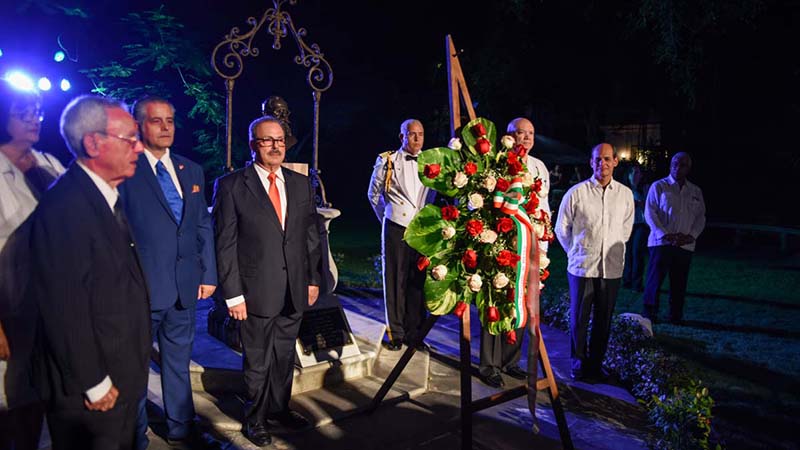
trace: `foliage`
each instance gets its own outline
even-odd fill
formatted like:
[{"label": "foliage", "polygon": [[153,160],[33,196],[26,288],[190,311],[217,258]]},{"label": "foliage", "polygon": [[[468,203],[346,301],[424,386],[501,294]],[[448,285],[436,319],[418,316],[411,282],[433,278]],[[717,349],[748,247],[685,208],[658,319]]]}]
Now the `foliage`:
[{"label": "foliage", "polygon": [[[658,435],[653,447],[660,449],[710,449],[712,409],[714,402],[707,389],[689,370],[685,362],[661,349],[653,338],[645,334],[642,325],[635,319],[615,315],[613,320],[608,349],[604,365],[617,374],[622,382],[629,386],[631,392],[648,410],[648,415]],[[569,330],[569,298],[567,293],[557,297],[543,296],[543,318],[546,323],[563,330]]]},{"label": "foliage", "polygon": [[121,45],[122,53],[120,60],[112,60],[98,66],[82,70],[94,85],[93,92],[130,102],[144,95],[157,95],[170,99],[173,92],[181,92],[191,104],[188,114],[189,119],[201,121],[205,126],[197,128],[193,133],[195,139],[194,150],[204,156],[204,166],[213,172],[209,179],[218,174],[223,164],[224,135],[222,131],[225,121],[222,95],[212,88],[212,75],[205,52],[196,46],[193,41],[185,32],[183,24],[166,12],[163,5],[158,8],[140,13],[130,13],[121,19],[121,26],[129,30],[130,42]]},{"label": "foliage", "polygon": [[[524,164],[527,152],[523,146],[515,144],[512,136],[504,136],[499,147],[495,145],[496,131],[493,122],[478,117],[461,129],[461,139],[453,139],[447,148],[435,148],[423,151],[418,158],[419,176],[424,185],[451,199],[451,203],[444,206],[428,205],[417,214],[407,228],[404,237],[407,243],[423,255],[417,263],[417,269],[426,271],[425,294],[428,309],[437,316],[455,311],[458,316],[473,301],[478,308],[483,326],[492,334],[501,334],[523,326],[527,312],[524,306],[527,268],[530,264],[531,248],[540,240],[552,240],[548,214],[538,208],[541,181],[530,174]],[[547,257],[540,254],[540,277],[546,277]]]}]

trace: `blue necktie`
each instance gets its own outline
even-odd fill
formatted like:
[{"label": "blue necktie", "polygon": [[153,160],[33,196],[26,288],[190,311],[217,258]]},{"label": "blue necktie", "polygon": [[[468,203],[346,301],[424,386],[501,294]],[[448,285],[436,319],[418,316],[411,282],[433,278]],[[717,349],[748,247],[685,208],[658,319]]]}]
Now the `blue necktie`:
[{"label": "blue necktie", "polygon": [[183,201],[170,175],[161,161],[158,161],[156,165],[156,173],[158,181],[177,222],[181,223]]}]

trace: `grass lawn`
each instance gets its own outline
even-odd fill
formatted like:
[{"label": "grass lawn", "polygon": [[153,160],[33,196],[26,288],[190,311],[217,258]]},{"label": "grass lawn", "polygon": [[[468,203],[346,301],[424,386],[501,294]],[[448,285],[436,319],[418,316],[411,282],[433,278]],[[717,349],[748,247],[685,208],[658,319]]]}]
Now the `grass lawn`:
[{"label": "grass lawn", "polygon": [[[657,324],[655,330],[657,339],[673,352],[683,357],[708,386],[715,401],[715,432],[731,448],[796,448],[795,430],[800,428],[800,261],[800,255],[779,256],[775,248],[767,247],[740,249],[702,247],[703,240],[692,262],[683,325]],[[341,283],[353,286],[381,286],[372,260],[380,251],[380,228],[376,222],[332,224],[331,245],[339,266]],[[551,267],[545,295],[560,295],[567,290],[565,254],[557,243],[550,248]],[[622,288],[617,299],[616,313],[641,312],[641,293]],[[661,317],[666,317],[668,293],[663,292],[661,302]]]}]

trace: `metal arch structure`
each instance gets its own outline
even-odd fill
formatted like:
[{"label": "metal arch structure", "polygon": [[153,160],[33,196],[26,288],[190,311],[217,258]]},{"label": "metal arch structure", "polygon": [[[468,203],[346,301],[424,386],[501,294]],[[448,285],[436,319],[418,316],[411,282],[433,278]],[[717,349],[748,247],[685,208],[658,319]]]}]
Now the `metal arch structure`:
[{"label": "metal arch structure", "polygon": [[314,104],[313,115],[313,153],[310,175],[315,188],[320,189],[316,200],[319,207],[331,207],[327,200],[318,165],[319,143],[319,107],[322,94],[332,86],[333,74],[331,66],[316,43],[307,44],[304,39],[308,33],[306,29],[296,27],[289,13],[282,8],[286,5],[295,5],[298,0],[272,0],[273,6],[267,9],[260,18],[248,17],[246,22],[250,29],[243,34],[238,27],[233,27],[220,43],[214,47],[211,57],[211,64],[216,73],[224,79],[226,91],[226,169],[232,172],[232,114],[233,92],[236,79],[243,73],[245,57],[259,57],[260,51],[253,41],[255,37],[262,28],[266,28],[267,32],[273,36],[272,48],[279,51],[282,46],[281,40],[291,35],[297,45],[298,55],[294,57],[294,62],[308,69],[306,80],[311,89]]}]

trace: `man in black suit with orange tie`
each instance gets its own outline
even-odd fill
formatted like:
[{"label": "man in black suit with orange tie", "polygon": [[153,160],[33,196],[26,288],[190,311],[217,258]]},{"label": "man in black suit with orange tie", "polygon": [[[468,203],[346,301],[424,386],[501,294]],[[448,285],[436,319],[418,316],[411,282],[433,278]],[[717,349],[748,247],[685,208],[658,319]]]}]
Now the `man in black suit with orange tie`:
[{"label": "man in black suit with orange tie", "polygon": [[35,381],[47,403],[47,420],[54,449],[130,449],[133,445],[136,407],[146,388],[150,347],[149,301],[147,288],[117,189],[122,182],[134,174],[139,154],[143,151],[136,123],[122,104],[106,98],[83,96],[71,101],[61,116],[61,133],[76,159],[65,174],[44,194],[32,218],[31,239],[32,268],[30,293],[39,309],[43,331],[37,367],[42,369],[43,377]]},{"label": "man in black suit with orange tie", "polygon": [[228,306],[230,316],[242,321],[240,330],[244,356],[243,364],[247,395],[245,410],[245,435],[255,444],[261,446],[271,443],[266,421],[275,420],[291,428],[303,428],[309,425],[305,418],[289,408],[295,354],[294,350],[303,311],[317,300],[319,293],[321,253],[313,190],[308,177],[281,167],[285,154],[285,135],[279,121],[270,115],[253,120],[249,128],[249,143],[254,163],[217,180],[215,185],[213,214],[220,293]]}]

